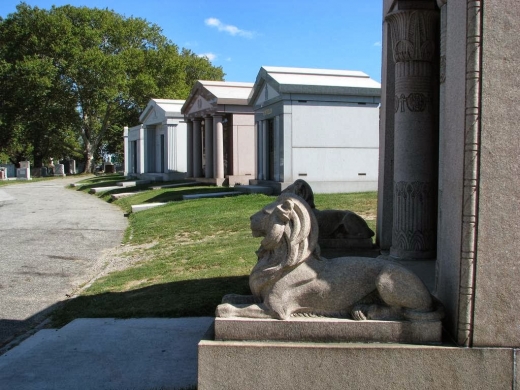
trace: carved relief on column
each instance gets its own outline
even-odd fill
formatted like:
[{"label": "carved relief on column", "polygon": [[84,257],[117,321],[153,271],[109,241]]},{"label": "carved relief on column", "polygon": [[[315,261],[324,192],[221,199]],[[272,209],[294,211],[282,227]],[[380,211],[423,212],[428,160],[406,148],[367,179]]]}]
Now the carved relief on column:
[{"label": "carved relief on column", "polygon": [[436,217],[433,213],[426,213],[422,211],[432,209],[435,205],[435,189],[432,183],[424,182],[406,182],[402,182],[394,183],[394,216],[393,243],[395,247],[402,251],[421,251],[427,248],[434,248],[436,236],[435,229],[435,222],[431,219]]},{"label": "carved relief on column", "polygon": [[400,258],[431,258],[435,256],[436,242],[436,200],[437,184],[436,166],[437,162],[436,99],[434,67],[434,61],[438,61],[436,50],[436,42],[438,11],[431,9],[401,9],[387,16],[386,20],[389,24],[391,33],[393,56],[395,62],[394,139],[394,186],[393,225],[391,255]]}]

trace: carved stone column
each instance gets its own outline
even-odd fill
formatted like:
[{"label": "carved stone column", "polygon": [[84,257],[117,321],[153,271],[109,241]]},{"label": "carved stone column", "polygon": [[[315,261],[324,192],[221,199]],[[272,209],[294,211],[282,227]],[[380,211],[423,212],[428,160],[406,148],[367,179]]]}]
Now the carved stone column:
[{"label": "carved stone column", "polygon": [[213,120],[211,116],[205,117],[205,165],[205,178],[212,178],[214,173],[213,162],[214,162],[213,149]]},{"label": "carved stone column", "polygon": [[187,166],[187,177],[193,177],[193,124],[192,120],[188,119],[186,120],[187,126],[187,162],[186,160]]},{"label": "carved stone column", "polygon": [[201,118],[197,118],[193,120],[193,177],[197,178],[202,177],[202,147],[201,124]]},{"label": "carved stone column", "polygon": [[215,155],[214,178],[219,179],[224,177],[224,157],[223,134],[223,130],[222,115],[214,115],[213,118],[214,140],[215,148]]},{"label": "carved stone column", "polygon": [[397,6],[394,12],[388,15],[386,19],[390,25],[395,73],[394,172],[394,198],[393,223],[391,255],[398,258],[419,259],[435,258],[436,244],[436,218],[437,164],[438,145],[436,123],[436,101],[435,82],[436,41],[438,17],[435,1],[418,1],[419,9],[410,9],[410,2],[403,2],[403,8]]}]

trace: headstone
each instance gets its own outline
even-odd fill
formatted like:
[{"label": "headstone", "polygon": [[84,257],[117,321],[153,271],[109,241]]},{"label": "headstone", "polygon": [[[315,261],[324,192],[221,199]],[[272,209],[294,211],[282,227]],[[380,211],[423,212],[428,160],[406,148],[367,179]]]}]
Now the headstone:
[{"label": "headstone", "polygon": [[0,180],[7,180],[8,176],[7,175],[7,168],[3,167],[0,167]]},{"label": "headstone", "polygon": [[47,177],[48,175],[48,168],[46,167],[42,167],[41,170],[41,176],[43,177]]},{"label": "headstone", "polygon": [[75,175],[76,173],[76,161],[74,159],[70,159],[69,162],[69,169],[67,174],[70,175]]},{"label": "headstone", "polygon": [[6,177],[16,177],[16,168],[14,164],[0,164],[0,167],[6,168]]},{"label": "headstone", "polygon": [[53,158],[51,158],[49,159],[48,170],[48,175],[50,176],[54,176],[55,166],[53,162]]},{"label": "headstone", "polygon": [[115,173],[115,165],[109,162],[108,162],[104,164],[104,172],[107,173]]},{"label": "headstone", "polygon": [[54,176],[65,176],[65,173],[64,164],[56,164],[55,169]]},{"label": "headstone", "polygon": [[31,180],[30,169],[30,162],[28,161],[21,161],[20,164],[20,168],[17,169],[17,173],[16,175],[17,179],[24,180]]}]

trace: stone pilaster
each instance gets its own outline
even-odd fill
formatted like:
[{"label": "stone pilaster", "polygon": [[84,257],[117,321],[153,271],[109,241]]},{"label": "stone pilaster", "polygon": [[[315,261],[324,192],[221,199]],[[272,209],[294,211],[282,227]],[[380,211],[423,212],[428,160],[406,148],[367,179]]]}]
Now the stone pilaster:
[{"label": "stone pilaster", "polygon": [[435,257],[436,244],[436,219],[437,161],[438,145],[436,125],[436,104],[435,80],[436,40],[438,17],[438,11],[433,9],[399,9],[388,15],[386,19],[390,26],[393,56],[395,64],[394,133],[394,193],[393,222],[391,255],[399,258],[422,259]]}]

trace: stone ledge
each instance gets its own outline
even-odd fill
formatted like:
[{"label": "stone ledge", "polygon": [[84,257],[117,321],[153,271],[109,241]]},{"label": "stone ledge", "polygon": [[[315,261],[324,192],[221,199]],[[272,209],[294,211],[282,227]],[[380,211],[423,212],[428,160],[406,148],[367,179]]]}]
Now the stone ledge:
[{"label": "stone ledge", "polygon": [[513,359],[514,350],[503,348],[461,348],[450,346],[426,346],[399,344],[319,343],[248,342],[202,340],[199,344],[198,371],[198,390],[205,390],[252,390],[323,389],[332,390],[355,389],[383,389],[387,390],[428,389],[472,390],[477,389],[511,389],[514,382]]},{"label": "stone ledge", "polygon": [[272,319],[231,318],[215,318],[215,340],[228,341],[276,341],[299,342],[368,342],[422,344],[440,344],[442,335],[442,325],[440,321],[423,322],[397,321],[357,321],[345,319],[323,318],[297,318],[283,321]]}]

